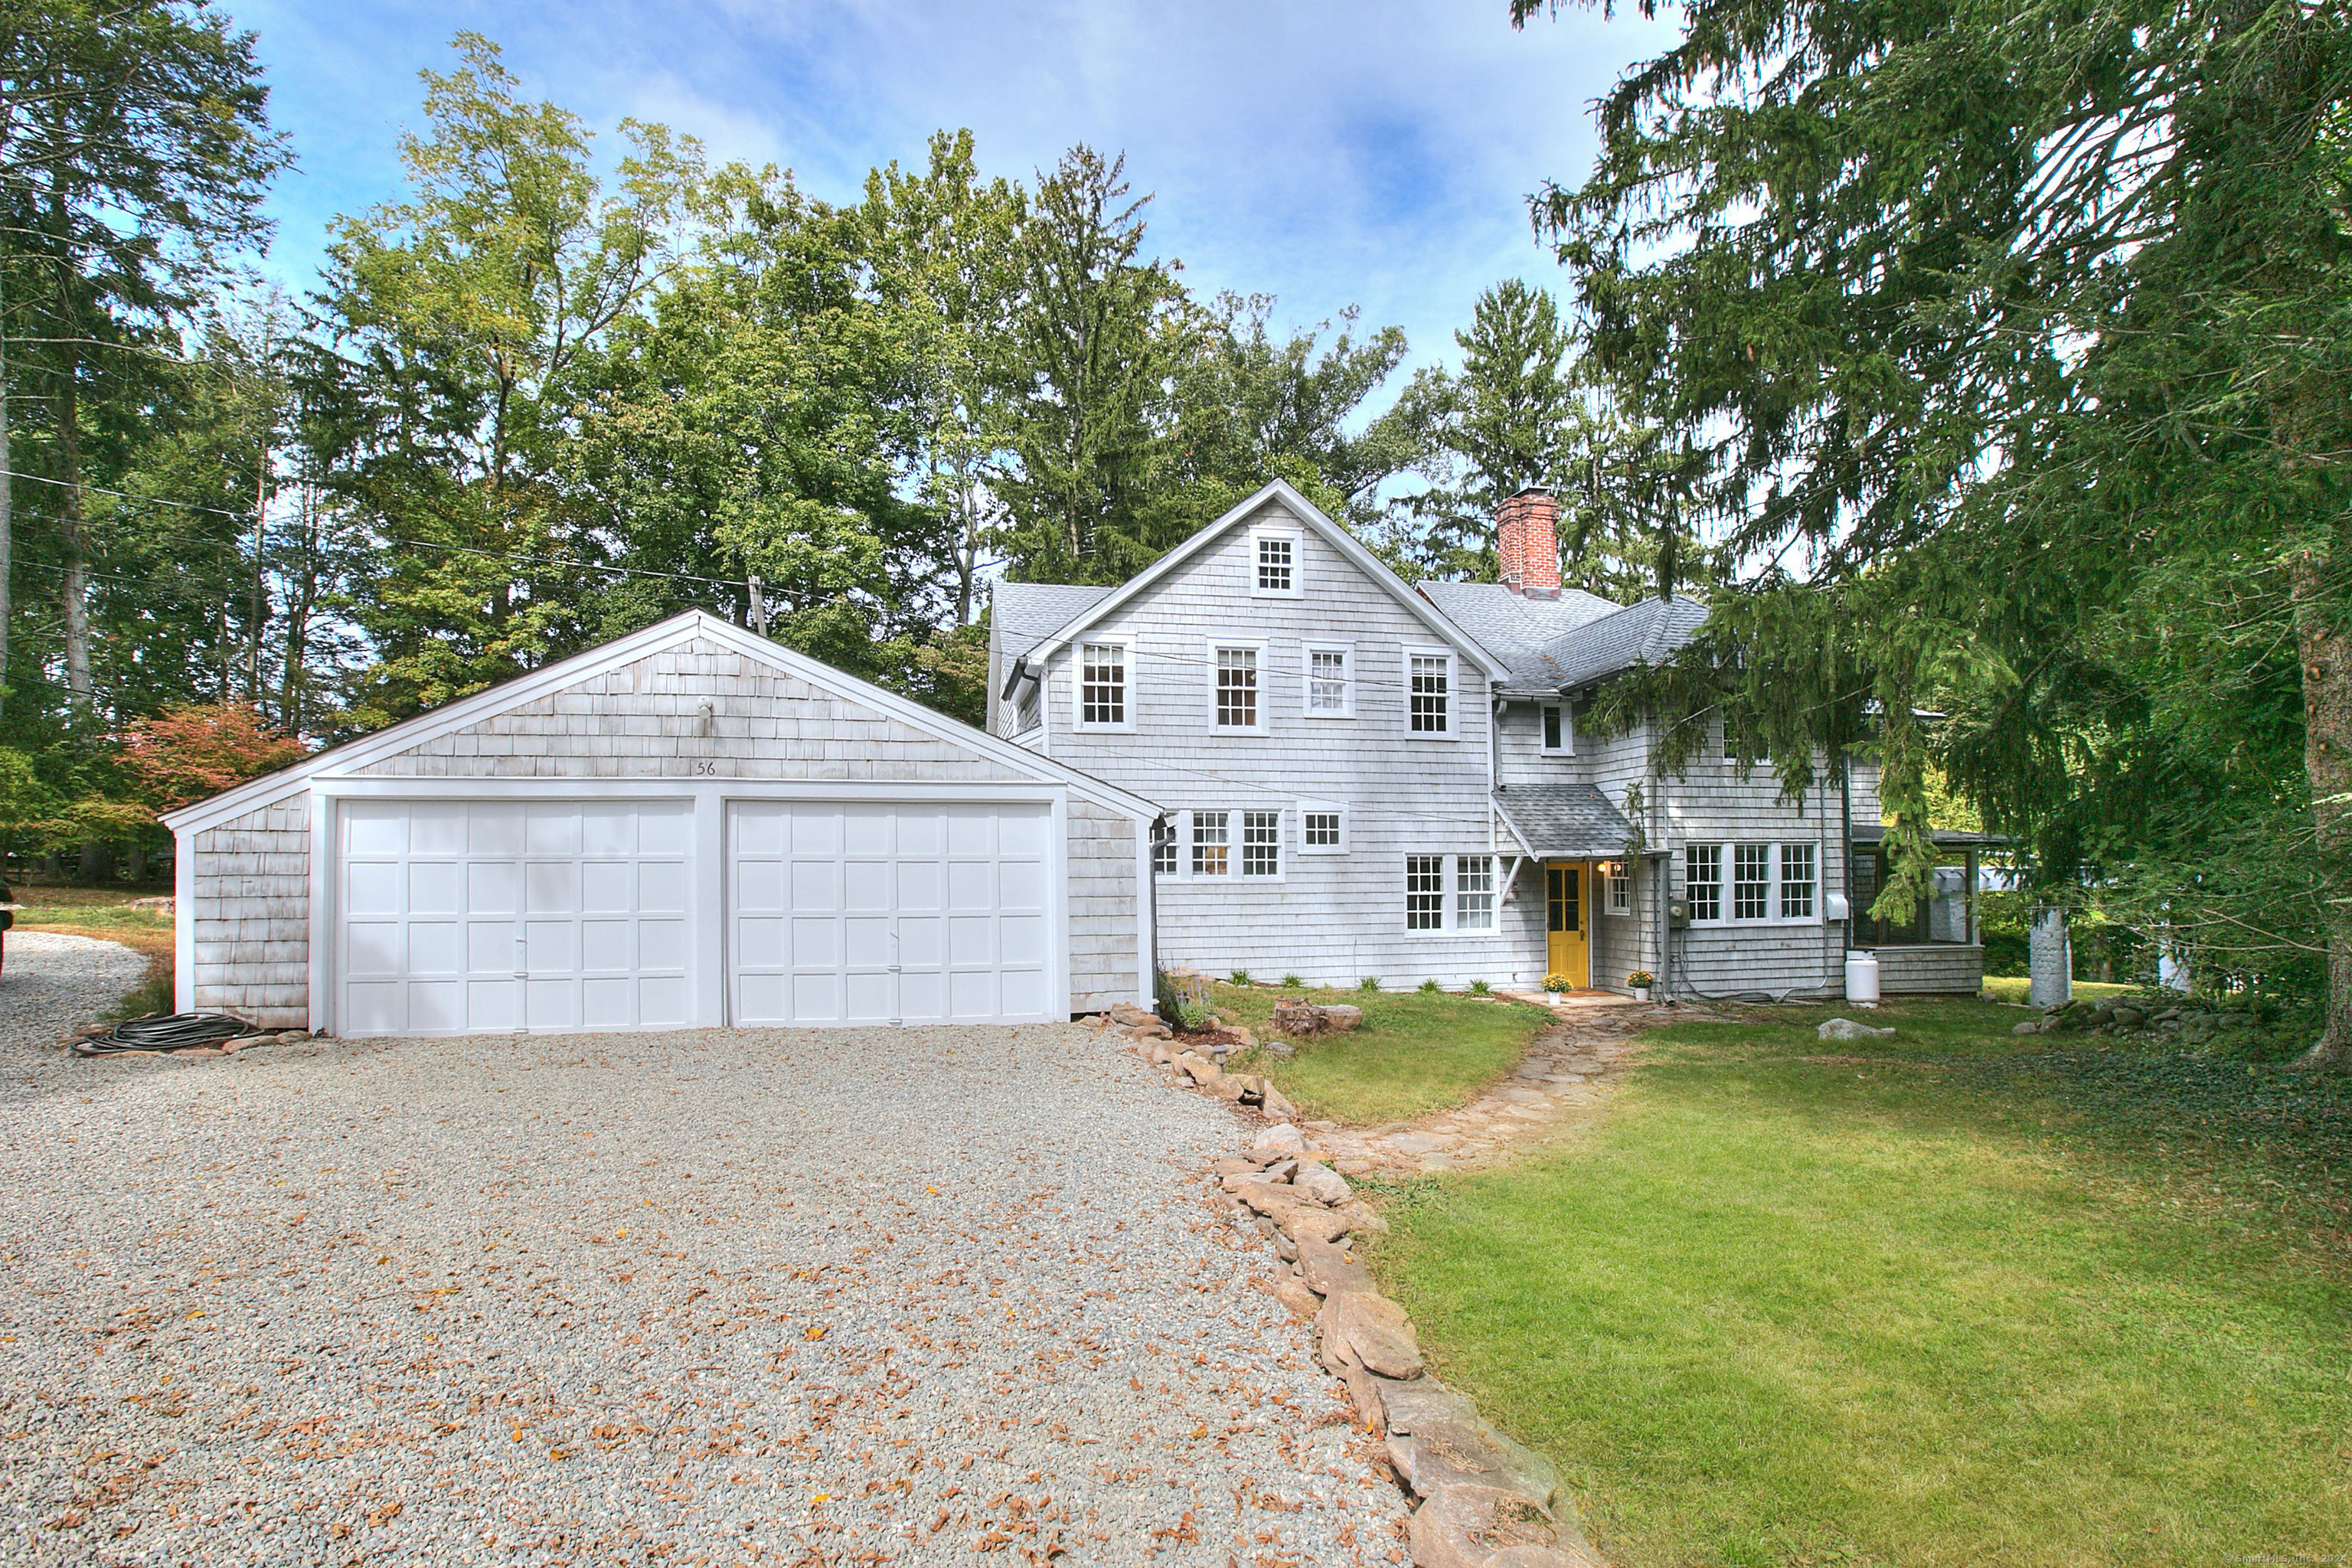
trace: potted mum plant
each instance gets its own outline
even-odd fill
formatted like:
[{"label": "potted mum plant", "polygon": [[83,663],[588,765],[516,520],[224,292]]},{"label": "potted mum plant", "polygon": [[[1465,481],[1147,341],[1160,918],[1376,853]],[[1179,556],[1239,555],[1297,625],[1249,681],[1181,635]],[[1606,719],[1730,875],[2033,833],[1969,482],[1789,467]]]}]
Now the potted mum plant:
[{"label": "potted mum plant", "polygon": [[1626,975],[1626,983],[1632,990],[1635,1000],[1639,1002],[1650,1001],[1654,978],[1650,972],[1643,970],[1636,970]]}]

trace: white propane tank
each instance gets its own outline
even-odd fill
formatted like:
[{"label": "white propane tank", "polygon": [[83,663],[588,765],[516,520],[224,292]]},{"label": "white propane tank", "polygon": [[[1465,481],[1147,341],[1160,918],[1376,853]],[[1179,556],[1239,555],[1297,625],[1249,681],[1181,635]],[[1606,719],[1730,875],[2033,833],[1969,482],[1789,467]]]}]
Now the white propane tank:
[{"label": "white propane tank", "polygon": [[1875,1006],[1880,999],[1880,972],[1878,961],[1874,953],[1862,950],[1849,950],[1845,958],[1845,998],[1848,1002],[1867,1006]]}]

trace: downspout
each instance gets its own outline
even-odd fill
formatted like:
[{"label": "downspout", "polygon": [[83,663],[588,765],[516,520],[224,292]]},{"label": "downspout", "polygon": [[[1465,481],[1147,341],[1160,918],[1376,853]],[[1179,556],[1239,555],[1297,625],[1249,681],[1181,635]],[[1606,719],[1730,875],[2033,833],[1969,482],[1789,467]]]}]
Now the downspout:
[{"label": "downspout", "polygon": [[1033,677],[1038,681],[1041,731],[1040,751],[1045,756],[1051,759],[1051,709],[1050,669],[1051,660],[1049,657]]}]

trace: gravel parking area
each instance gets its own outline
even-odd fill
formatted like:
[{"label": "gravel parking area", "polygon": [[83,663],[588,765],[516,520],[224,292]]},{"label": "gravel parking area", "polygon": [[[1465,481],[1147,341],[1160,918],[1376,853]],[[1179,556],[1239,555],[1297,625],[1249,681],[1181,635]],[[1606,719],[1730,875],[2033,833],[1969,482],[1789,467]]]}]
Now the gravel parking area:
[{"label": "gravel parking area", "polygon": [[114,1005],[145,976],[147,961],[120,943],[52,932],[10,931],[5,934],[5,963],[0,963],[0,1075],[13,1078],[14,1052],[22,1047],[48,1046],[74,1025],[95,1018]]},{"label": "gravel parking area", "polygon": [[57,1026],[14,1026],[0,1051],[0,1558],[21,1563],[1333,1563],[1402,1562],[1403,1502],[1312,1357],[1309,1333],[1263,1291],[1272,1252],[1213,1217],[1199,1173],[1237,1141],[1228,1109],[1167,1086],[1102,1035],[1074,1026],[308,1043],[205,1060],[77,1061],[49,1044]]}]

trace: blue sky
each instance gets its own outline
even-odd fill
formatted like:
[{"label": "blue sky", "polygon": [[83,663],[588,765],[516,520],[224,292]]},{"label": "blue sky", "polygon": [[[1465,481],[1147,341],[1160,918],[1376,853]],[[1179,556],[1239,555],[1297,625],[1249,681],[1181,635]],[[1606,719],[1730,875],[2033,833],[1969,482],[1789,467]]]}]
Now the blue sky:
[{"label": "blue sky", "polygon": [[399,187],[394,140],[418,114],[420,68],[446,66],[450,36],[467,28],[499,40],[529,95],[559,102],[604,130],[627,116],[663,121],[703,138],[713,156],[789,166],[814,195],[850,200],[877,163],[920,163],[932,129],[971,126],[985,172],[1028,177],[1076,141],[1126,153],[1134,188],[1150,193],[1154,248],[1182,258],[1192,289],[1276,294],[1281,323],[1309,323],[1357,303],[1367,325],[1403,325],[1419,363],[1454,357],[1451,338],[1481,288],[1514,273],[1559,290],[1565,279],[1530,234],[1524,200],[1546,177],[1578,178],[1591,161],[1591,100],[1668,38],[1667,27],[1577,9],[1515,34],[1503,0],[1201,0],[1189,4],[715,0],[485,5],[446,0],[219,0],[240,25],[255,29],[273,90],[273,119],[290,134],[301,166],[284,179],[273,205],[280,226],[269,269],[295,290],[308,287],[329,219],[388,197]]}]

